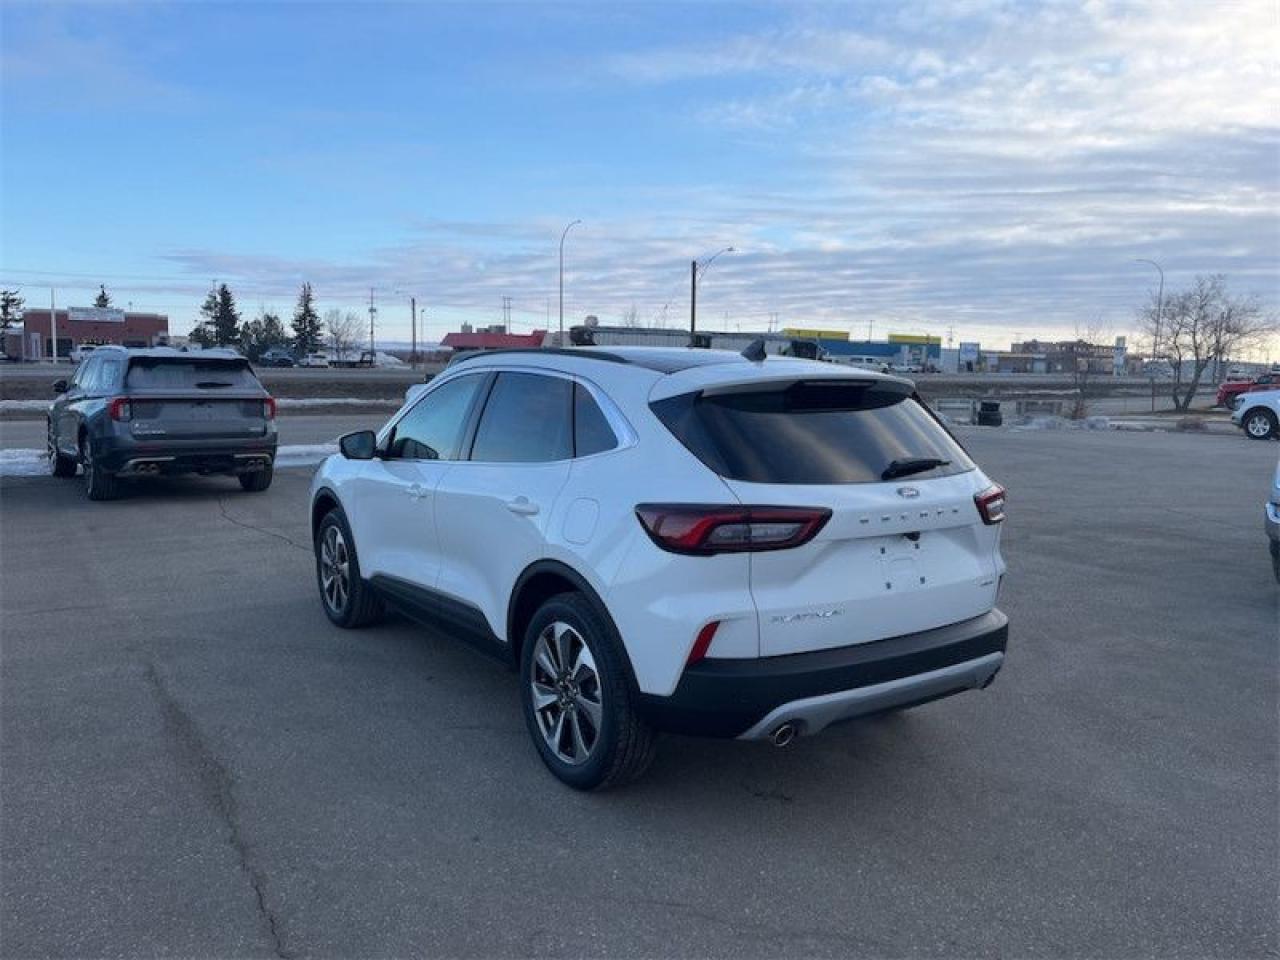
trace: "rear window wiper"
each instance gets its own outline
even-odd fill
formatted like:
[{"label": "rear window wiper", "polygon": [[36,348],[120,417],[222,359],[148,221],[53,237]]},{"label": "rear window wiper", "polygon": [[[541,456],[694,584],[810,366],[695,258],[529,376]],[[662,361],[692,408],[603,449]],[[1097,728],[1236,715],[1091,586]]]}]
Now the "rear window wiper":
[{"label": "rear window wiper", "polygon": [[930,470],[935,468],[949,465],[951,461],[938,458],[911,458],[907,459],[894,459],[881,474],[882,480],[890,480]]},{"label": "rear window wiper", "polygon": [[234,386],[234,383],[225,381],[199,381],[194,385],[198,388],[212,388],[229,387]]}]

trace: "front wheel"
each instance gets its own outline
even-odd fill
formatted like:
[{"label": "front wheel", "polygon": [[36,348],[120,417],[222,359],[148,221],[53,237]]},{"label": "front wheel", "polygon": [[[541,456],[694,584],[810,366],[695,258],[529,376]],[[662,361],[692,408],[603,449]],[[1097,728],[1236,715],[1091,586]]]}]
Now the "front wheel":
[{"label": "front wheel", "polygon": [[577,790],[594,790],[622,784],[641,776],[653,760],[655,735],[638,713],[622,646],[614,628],[581,593],[566,593],[550,598],[533,616],[526,631],[521,652],[521,693],[526,725],[543,762],[558,779]]},{"label": "front wheel", "polygon": [[324,609],[331,621],[344,628],[358,628],[377,622],[384,613],[383,603],[370,585],[362,579],[354,544],[349,528],[341,511],[335,508],[325,515],[317,529],[314,546],[318,584]]},{"label": "front wheel", "polygon": [[1277,420],[1275,415],[1266,409],[1259,409],[1247,413],[1243,419],[1243,425],[1246,433],[1251,439],[1260,440],[1272,439],[1277,434]]},{"label": "front wheel", "polygon": [[60,478],[69,478],[75,475],[77,467],[76,458],[63,456],[59,451],[53,431],[51,422],[47,430],[47,450],[52,476]]}]

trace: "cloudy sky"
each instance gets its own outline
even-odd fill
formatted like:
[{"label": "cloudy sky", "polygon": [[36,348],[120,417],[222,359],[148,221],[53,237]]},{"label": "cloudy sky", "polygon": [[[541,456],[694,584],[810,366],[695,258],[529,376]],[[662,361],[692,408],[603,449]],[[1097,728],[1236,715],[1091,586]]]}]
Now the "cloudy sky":
[{"label": "cloudy sky", "polygon": [[85,302],[99,281],[137,309],[162,309],[185,331],[212,279],[230,283],[247,315],[265,306],[289,312],[300,281],[313,283],[322,308],[364,306],[375,287],[386,337],[407,339],[409,295],[426,305],[432,339],[464,320],[496,322],[506,295],[517,331],[556,323],[557,241],[566,222],[581,217],[566,243],[566,318],[616,321],[633,309],[641,322],[687,323],[689,260],[732,245],[699,286],[700,324],[760,330],[770,323],[948,335],[1001,346],[1015,336],[1069,335],[1079,324],[1125,334],[1157,274],[1134,257],[1159,260],[1173,288],[1200,272],[1226,272],[1233,287],[1280,305],[1280,7],[1272,0],[1022,3],[984,0],[818,4],[607,4],[5,3],[0,6],[1,284],[21,287],[30,304]]}]

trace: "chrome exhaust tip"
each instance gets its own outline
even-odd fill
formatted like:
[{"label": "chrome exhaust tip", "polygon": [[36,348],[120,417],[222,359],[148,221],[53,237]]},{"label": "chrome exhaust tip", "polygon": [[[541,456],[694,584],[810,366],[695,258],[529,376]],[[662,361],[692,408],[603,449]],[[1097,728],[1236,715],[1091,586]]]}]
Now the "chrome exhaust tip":
[{"label": "chrome exhaust tip", "polygon": [[771,741],[775,747],[782,748],[787,746],[798,736],[798,731],[794,723],[789,721],[781,724],[775,728],[770,736]]}]

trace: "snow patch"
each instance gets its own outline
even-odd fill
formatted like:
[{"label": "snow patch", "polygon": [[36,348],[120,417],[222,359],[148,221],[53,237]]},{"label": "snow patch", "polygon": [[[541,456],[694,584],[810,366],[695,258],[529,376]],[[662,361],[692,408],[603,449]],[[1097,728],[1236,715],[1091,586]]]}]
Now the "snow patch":
[{"label": "snow patch", "polygon": [[46,411],[50,408],[52,401],[41,399],[5,399],[0,401],[0,412],[7,411]]},{"label": "snow patch", "polygon": [[[22,448],[0,449],[0,476],[40,476],[51,475],[45,450]],[[323,444],[286,445],[278,447],[275,466],[281,468],[303,467],[317,464],[327,457],[338,452],[337,443]]]}]

